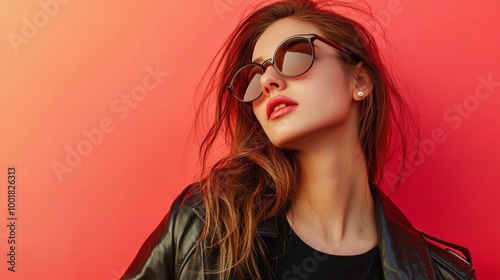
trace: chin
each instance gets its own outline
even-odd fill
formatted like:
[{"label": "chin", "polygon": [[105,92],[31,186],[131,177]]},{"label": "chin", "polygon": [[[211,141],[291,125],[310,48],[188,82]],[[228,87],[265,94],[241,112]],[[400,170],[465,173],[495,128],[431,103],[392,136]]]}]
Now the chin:
[{"label": "chin", "polygon": [[276,147],[281,149],[294,150],[296,149],[296,145],[293,144],[295,143],[294,139],[281,138],[279,139],[271,139],[270,142]]}]

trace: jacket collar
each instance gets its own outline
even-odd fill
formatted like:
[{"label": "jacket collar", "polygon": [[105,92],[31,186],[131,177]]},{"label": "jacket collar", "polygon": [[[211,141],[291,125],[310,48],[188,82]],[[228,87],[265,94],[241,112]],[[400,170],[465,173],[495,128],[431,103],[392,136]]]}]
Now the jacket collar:
[{"label": "jacket collar", "polygon": [[421,235],[419,231],[415,229],[408,219],[392,201],[377,187],[372,185],[371,190],[375,202],[376,218],[376,224],[379,237],[379,247],[381,254],[385,279],[433,279],[433,273],[432,266],[429,254],[427,250],[427,244]]},{"label": "jacket collar", "polygon": [[[433,271],[429,254],[427,250],[427,245],[419,231],[415,229],[407,218],[397,207],[377,186],[371,185],[371,192],[375,202],[377,232],[379,237],[378,245],[380,251],[384,274],[385,279],[433,279]],[[276,219],[270,219],[259,224],[258,233],[261,237],[278,238],[278,228]]]}]

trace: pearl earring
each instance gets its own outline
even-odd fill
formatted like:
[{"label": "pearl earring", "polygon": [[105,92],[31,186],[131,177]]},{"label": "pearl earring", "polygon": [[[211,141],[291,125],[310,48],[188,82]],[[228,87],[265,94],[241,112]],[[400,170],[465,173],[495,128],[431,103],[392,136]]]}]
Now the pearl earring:
[{"label": "pearl earring", "polygon": [[357,94],[358,97],[361,98],[365,95],[364,94],[362,91],[359,91]]}]

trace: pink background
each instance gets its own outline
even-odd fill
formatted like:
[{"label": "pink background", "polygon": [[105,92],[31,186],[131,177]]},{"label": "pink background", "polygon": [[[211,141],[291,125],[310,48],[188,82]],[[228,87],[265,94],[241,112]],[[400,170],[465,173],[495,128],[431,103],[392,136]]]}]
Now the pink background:
[{"label": "pink background", "polygon": [[[213,56],[237,22],[246,5],[236,0],[105,2],[40,0],[36,1],[0,1],[0,208],[0,279],[118,279],[132,260],[141,244],[168,210],[172,199],[194,178],[196,157],[191,129],[193,114],[193,91]],[[479,279],[492,279],[500,276],[498,264],[500,199],[498,168],[500,164],[499,131],[500,78],[499,61],[500,2],[493,0],[477,1],[377,0],[375,5],[392,41],[391,52],[396,68],[404,75],[421,117],[421,137],[427,145],[409,184],[394,195],[393,199],[418,227],[429,233],[466,246],[470,248]],[[8,272],[7,173],[9,165],[17,168],[16,273]],[[443,138],[432,140],[433,131],[442,132]]]}]

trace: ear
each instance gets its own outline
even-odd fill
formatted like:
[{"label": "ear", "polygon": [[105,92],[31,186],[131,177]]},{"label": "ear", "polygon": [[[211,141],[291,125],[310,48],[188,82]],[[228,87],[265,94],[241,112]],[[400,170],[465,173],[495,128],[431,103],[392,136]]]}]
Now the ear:
[{"label": "ear", "polygon": [[354,78],[353,84],[352,91],[353,100],[360,101],[372,94],[373,88],[373,83],[371,78],[363,64],[363,62],[359,62],[354,69],[354,74],[353,80]]}]

